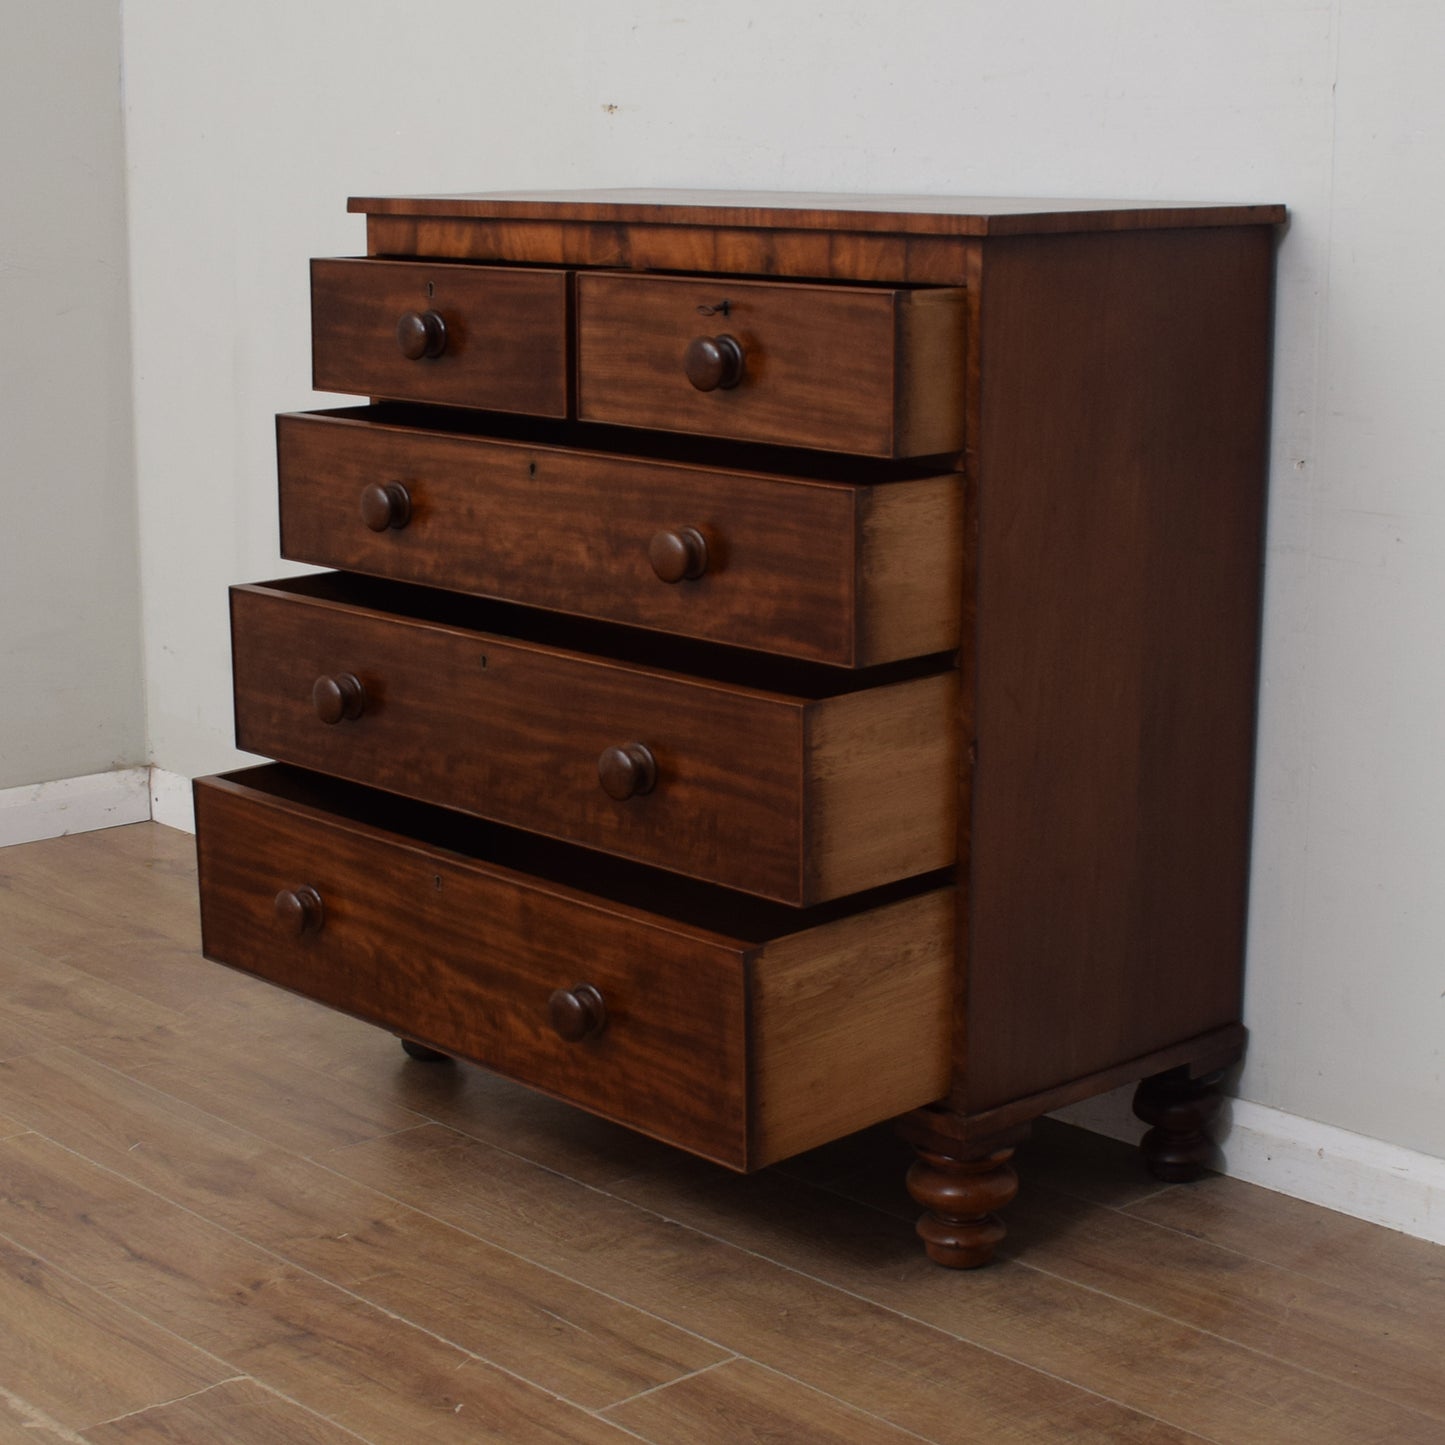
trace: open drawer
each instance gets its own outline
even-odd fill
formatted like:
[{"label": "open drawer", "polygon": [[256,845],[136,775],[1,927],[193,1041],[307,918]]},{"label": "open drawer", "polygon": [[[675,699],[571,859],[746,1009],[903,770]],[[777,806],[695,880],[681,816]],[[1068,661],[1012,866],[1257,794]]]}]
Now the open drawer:
[{"label": "open drawer", "polygon": [[948,866],[956,857],[958,674],[944,657],[882,670],[852,671],[748,656],[554,619],[497,604],[339,574],[321,575],[231,589],[237,745],[254,753],[794,905],[811,905]]},{"label": "open drawer", "polygon": [[855,908],[788,909],[278,765],[197,780],[195,792],[205,955],[735,1168],[756,1168],[934,1100],[947,1090],[955,891],[936,879],[852,901]]}]

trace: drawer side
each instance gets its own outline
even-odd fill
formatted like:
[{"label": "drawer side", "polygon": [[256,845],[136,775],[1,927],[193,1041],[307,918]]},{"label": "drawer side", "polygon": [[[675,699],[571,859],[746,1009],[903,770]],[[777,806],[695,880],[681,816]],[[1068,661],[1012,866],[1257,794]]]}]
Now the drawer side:
[{"label": "drawer side", "polygon": [[944,1097],[948,1091],[955,892],[950,887],[770,943],[752,966],[753,1045],[752,1049],[749,1166],[760,1167]]},{"label": "drawer side", "polygon": [[957,854],[957,794],[950,781],[956,776],[959,674],[953,671],[823,700],[808,715],[806,830],[806,900],[810,902],[843,896],[883,881],[909,877],[952,864]]}]

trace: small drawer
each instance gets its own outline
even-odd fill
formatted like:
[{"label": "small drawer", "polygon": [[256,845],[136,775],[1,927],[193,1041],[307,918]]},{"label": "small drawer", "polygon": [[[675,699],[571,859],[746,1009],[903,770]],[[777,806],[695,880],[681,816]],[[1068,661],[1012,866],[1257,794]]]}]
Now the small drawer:
[{"label": "small drawer", "polygon": [[[876,674],[764,659],[553,619],[494,604],[336,574],[231,589],[237,742],[246,750],[795,905],[814,904],[949,865],[955,857],[957,672],[939,670],[882,682]],[[693,673],[664,670],[680,650]]]},{"label": "small drawer", "polygon": [[892,458],[953,453],[964,446],[964,291],[958,288],[898,289],[753,282],[731,278],[679,277],[593,271],[577,277],[578,416],[586,420]]},{"label": "small drawer", "polygon": [[197,782],[195,790],[203,940],[206,956],[508,1076],[737,1169],[755,1168],[941,1097],[948,1089],[954,891],[948,887],[889,901],[858,914],[799,913],[615,864],[598,868],[575,850],[452,817],[270,766]]},{"label": "small drawer", "polygon": [[423,430],[371,420],[364,412],[283,416],[277,420],[282,553],[289,559],[402,580],[847,667],[864,666],[957,648],[962,587],[962,478],[953,475],[869,484],[808,480]]},{"label": "small drawer", "polygon": [[311,263],[313,385],[320,390],[563,418],[568,412],[567,274],[561,271],[360,259],[317,259]]}]

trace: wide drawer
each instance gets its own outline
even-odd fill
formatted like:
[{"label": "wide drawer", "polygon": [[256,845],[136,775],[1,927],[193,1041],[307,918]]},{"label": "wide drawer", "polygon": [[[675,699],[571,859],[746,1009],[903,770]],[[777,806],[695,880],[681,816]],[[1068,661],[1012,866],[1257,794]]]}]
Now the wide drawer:
[{"label": "wide drawer", "polygon": [[956,648],[960,638],[962,480],[957,475],[868,484],[805,480],[387,424],[357,412],[282,416],[277,423],[282,553],[289,559],[430,585],[843,666],[862,666]]},{"label": "wide drawer", "polygon": [[[957,672],[945,671],[869,686],[877,676],[734,654],[712,659],[713,676],[688,675],[617,657],[638,635],[576,622],[569,627],[512,608],[334,573],[236,589],[231,594],[237,742],[243,749],[797,905],[831,899],[948,865],[955,859]],[[590,647],[614,649],[610,657],[574,649],[581,628]],[[648,661],[664,654],[661,640],[636,654]],[[711,656],[704,644],[671,645]]]},{"label": "wide drawer", "polygon": [[[277,767],[198,781],[195,790],[203,938],[206,955],[455,1055],[469,1058],[590,1110],[739,1169],[760,1166],[941,1097],[948,1088],[954,890],[937,889],[844,917],[810,915],[667,880],[649,887],[648,871],[615,864],[602,870],[614,896],[596,892],[595,869],[573,851],[472,822],[459,830],[445,817]],[[665,914],[649,904],[649,894],[667,901]]]},{"label": "wide drawer", "polygon": [[320,390],[556,417],[568,415],[568,348],[567,275],[563,271],[345,258],[311,261],[313,385]]},{"label": "wide drawer", "polygon": [[586,420],[892,458],[957,452],[963,445],[964,292],[956,287],[916,290],[739,281],[735,278],[677,277],[594,271],[577,275],[578,417]]}]

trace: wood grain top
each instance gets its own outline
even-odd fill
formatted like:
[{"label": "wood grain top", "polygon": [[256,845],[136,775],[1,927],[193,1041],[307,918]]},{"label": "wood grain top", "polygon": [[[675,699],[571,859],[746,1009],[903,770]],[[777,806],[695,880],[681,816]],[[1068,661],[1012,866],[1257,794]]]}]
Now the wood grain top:
[{"label": "wood grain top", "polygon": [[960,197],[917,195],[862,195],[792,192],[651,189],[523,191],[403,197],[351,197],[347,210],[367,214],[477,219],[704,225],[736,228],[826,230],[940,236],[1017,235],[1068,232],[1282,224],[1287,208],[1278,204],[1221,204],[1197,202]]}]

